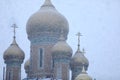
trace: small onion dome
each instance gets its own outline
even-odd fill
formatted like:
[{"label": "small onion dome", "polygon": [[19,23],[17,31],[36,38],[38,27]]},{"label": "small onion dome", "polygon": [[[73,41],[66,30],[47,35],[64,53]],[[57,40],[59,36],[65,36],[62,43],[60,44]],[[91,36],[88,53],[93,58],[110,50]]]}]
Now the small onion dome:
[{"label": "small onion dome", "polygon": [[72,55],[72,49],[67,43],[62,35],[62,33],[59,40],[53,47],[52,50],[52,55],[55,56],[60,56],[58,57],[62,56],[66,56],[71,57]]},{"label": "small onion dome", "polygon": [[30,60],[29,59],[25,62],[24,66],[25,72],[28,73],[29,72],[30,64]]},{"label": "small onion dome", "polygon": [[12,62],[16,61],[20,61],[22,63],[24,59],[25,55],[24,53],[20,48],[16,42],[15,38],[14,38],[12,43],[4,53],[3,57],[5,61],[5,63],[9,62],[10,61],[14,61]]},{"label": "small onion dome", "polygon": [[62,15],[58,12],[52,4],[50,0],[45,0],[44,4],[41,6],[40,10],[33,14],[29,19],[26,26],[26,29],[28,36],[29,39],[35,38],[41,35],[46,35],[55,37],[59,38],[60,36],[60,31],[62,27],[64,32],[64,36],[67,40],[67,35],[69,31],[69,27],[67,19]]},{"label": "small onion dome", "polygon": [[92,80],[92,79],[87,73],[84,68],[84,65],[82,71],[75,79],[76,80]]},{"label": "small onion dome", "polygon": [[78,49],[74,56],[72,58],[70,63],[71,67],[72,68],[76,67],[80,67],[82,70],[83,62],[85,66],[85,70],[87,70],[89,63],[87,59],[84,55],[84,52],[82,52]]}]

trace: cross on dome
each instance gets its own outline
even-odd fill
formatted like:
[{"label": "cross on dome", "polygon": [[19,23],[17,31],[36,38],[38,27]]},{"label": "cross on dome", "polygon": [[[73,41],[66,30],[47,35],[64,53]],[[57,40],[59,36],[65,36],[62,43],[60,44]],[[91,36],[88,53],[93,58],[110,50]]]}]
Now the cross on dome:
[{"label": "cross on dome", "polygon": [[13,29],[14,37],[13,35],[14,39],[16,35],[16,28],[18,28],[16,24],[15,23],[11,26]]},{"label": "cross on dome", "polygon": [[80,50],[80,36],[82,36],[80,32],[79,32],[75,35],[78,36],[78,50]]}]

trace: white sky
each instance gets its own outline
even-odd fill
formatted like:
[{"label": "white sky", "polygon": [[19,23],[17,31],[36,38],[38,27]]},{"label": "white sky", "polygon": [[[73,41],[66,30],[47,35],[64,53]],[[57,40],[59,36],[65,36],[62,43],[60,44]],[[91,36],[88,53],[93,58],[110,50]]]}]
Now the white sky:
[{"label": "white sky", "polygon": [[[74,54],[77,48],[77,37],[74,35],[78,32],[81,32],[84,36],[81,37],[81,48],[85,48],[86,49],[86,53],[85,55],[88,59],[90,63],[88,72],[90,76],[94,77],[98,80],[120,80],[120,0],[52,0],[53,3],[59,12],[63,14],[68,20],[70,29],[68,38],[68,42],[73,49]],[[0,42],[0,59],[1,63],[0,64],[0,72],[1,70],[0,76],[0,80],[2,80],[2,67],[5,66],[3,58],[3,54],[4,52],[12,42],[12,38],[13,34],[12,29],[10,26],[14,23],[16,23],[17,24],[19,28],[17,30],[17,42],[19,45],[24,51],[26,56],[25,60],[29,58],[30,47],[30,43],[27,38],[26,29],[26,23],[29,17],[39,9],[42,4],[43,4],[44,0],[0,0],[0,37],[1,35]],[[22,79],[26,76],[24,72],[23,65],[22,63]]]}]

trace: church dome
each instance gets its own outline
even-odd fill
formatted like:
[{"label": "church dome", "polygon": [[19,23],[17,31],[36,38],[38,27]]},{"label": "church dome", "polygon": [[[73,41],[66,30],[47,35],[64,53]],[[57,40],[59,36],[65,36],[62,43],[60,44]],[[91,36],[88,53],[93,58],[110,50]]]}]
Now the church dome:
[{"label": "church dome", "polygon": [[29,19],[27,23],[26,30],[27,30],[28,38],[30,39],[34,37],[38,37],[39,34],[39,36],[41,35],[45,35],[43,34],[47,35],[51,36],[49,35],[59,38],[61,29],[63,29],[64,33],[64,36],[67,40],[67,35],[69,31],[69,27],[68,22],[65,17],[58,12],[52,4],[50,0],[45,0],[44,4],[41,6],[40,10],[33,14]]},{"label": "church dome", "polygon": [[25,62],[24,67],[25,70],[27,74],[28,73],[30,66],[30,60],[29,59]]},{"label": "church dome", "polygon": [[83,69],[81,73],[74,79],[77,80],[92,80],[92,79],[87,73],[84,68],[83,66]]},{"label": "church dome", "polygon": [[81,68],[84,63],[86,69],[86,71],[89,64],[89,61],[87,59],[84,55],[84,53],[79,50],[77,50],[77,51],[73,57],[72,56],[71,63],[71,67],[77,66],[81,66]]},{"label": "church dome", "polygon": [[23,62],[24,57],[25,57],[24,53],[20,48],[16,42],[15,37],[12,43],[4,53],[3,57],[6,63],[6,61],[15,61],[17,61],[15,60]]},{"label": "church dome", "polygon": [[[60,36],[60,38],[58,42],[53,46],[52,51],[53,56],[61,56],[59,55],[64,56],[65,56],[65,55],[69,57],[73,56],[72,55],[72,51],[73,52],[71,47],[68,45],[63,36]],[[62,34],[61,33],[61,35],[62,35]]]}]

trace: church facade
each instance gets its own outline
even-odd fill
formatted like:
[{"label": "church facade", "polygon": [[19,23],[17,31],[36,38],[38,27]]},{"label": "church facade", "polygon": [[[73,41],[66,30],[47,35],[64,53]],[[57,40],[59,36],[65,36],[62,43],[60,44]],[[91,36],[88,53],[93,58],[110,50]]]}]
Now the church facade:
[{"label": "church facade", "polygon": [[[56,10],[55,6],[52,4],[51,0],[45,0],[44,4],[41,6],[40,10],[39,10],[30,17],[27,23],[26,28],[27,33],[29,41],[30,41],[30,58],[26,61],[24,65],[25,71],[27,75],[23,80],[87,80],[91,80],[93,79],[89,76],[88,76],[86,72],[88,68],[89,64],[88,60],[87,59],[84,55],[84,48],[81,52],[80,45],[80,33],[76,34],[78,35],[78,48],[75,54],[73,56],[73,52],[72,49],[66,41],[68,39],[69,25],[69,24],[66,18]],[[24,59],[24,53],[19,47],[15,40],[15,36],[14,34],[13,42],[8,49],[4,52],[4,57],[3,55],[6,65],[6,75],[5,80],[21,80],[21,65]],[[70,69],[72,73],[71,75],[70,74]],[[70,76],[71,76],[73,77],[70,79]],[[14,24],[14,28],[15,30],[15,26]]]}]

